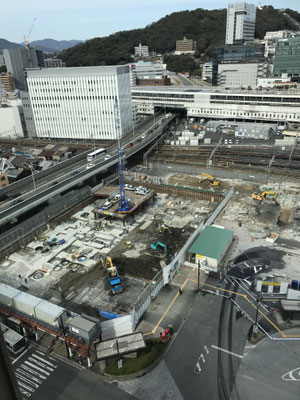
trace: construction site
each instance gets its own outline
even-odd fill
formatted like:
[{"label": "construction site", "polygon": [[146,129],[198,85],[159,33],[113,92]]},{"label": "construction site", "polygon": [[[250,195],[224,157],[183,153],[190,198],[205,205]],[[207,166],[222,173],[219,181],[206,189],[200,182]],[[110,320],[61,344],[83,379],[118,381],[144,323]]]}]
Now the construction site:
[{"label": "construction site", "polygon": [[[237,168],[233,165],[224,168],[209,162],[211,155],[202,164],[200,152],[196,163],[190,158],[187,164],[180,155],[162,158],[157,145],[149,147],[147,159],[135,156],[127,163],[124,148],[118,140],[115,154],[104,154],[102,162],[103,170],[84,186],[81,181],[75,190],[51,198],[48,205],[56,215],[40,226],[34,213],[27,219],[37,226],[17,243],[13,243],[13,252],[3,254],[0,263],[0,300],[1,322],[10,332],[14,331],[42,347],[44,360],[52,352],[103,375],[110,371],[123,370],[123,365],[145,353],[152,342],[167,347],[174,333],[179,334],[189,312],[199,300],[200,294],[212,296],[206,309],[200,307],[206,321],[212,321],[210,307],[220,308],[220,319],[212,322],[222,330],[223,307],[233,301],[237,310],[235,315],[231,310],[228,333],[233,334],[232,324],[239,324],[239,313],[244,316],[243,327],[246,338],[249,321],[255,326],[255,312],[262,315],[261,331],[267,336],[272,334],[272,330],[282,332],[288,322],[296,327],[298,322],[297,303],[292,310],[294,320],[292,324],[282,302],[300,300],[299,264],[300,250],[300,186],[296,171],[268,170],[261,166],[250,165]],[[97,164],[87,169],[84,163],[81,170],[68,177],[68,182],[90,172]],[[266,307],[261,299],[269,294],[270,307]],[[48,209],[35,208],[46,217]],[[222,304],[215,301],[212,307],[213,296],[222,299]],[[258,298],[255,309],[253,298],[253,292]],[[193,372],[199,371],[200,357]],[[18,230],[17,217],[11,221]],[[82,195],[73,207],[77,193]],[[124,384],[124,388],[130,393],[132,389]],[[20,226],[28,222],[20,220]],[[47,182],[47,192],[51,190]]]}]

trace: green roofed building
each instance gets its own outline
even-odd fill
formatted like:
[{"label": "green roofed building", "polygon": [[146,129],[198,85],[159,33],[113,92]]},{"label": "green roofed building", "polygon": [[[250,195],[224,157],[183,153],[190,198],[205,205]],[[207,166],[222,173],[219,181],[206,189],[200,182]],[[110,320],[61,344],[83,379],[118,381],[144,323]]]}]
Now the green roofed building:
[{"label": "green roofed building", "polygon": [[201,260],[206,260],[206,265],[208,270],[218,271],[217,270],[223,258],[231,244],[233,239],[234,232],[230,230],[221,227],[211,226],[207,226],[199,235],[192,245],[188,251],[190,261],[194,257],[196,265]]}]

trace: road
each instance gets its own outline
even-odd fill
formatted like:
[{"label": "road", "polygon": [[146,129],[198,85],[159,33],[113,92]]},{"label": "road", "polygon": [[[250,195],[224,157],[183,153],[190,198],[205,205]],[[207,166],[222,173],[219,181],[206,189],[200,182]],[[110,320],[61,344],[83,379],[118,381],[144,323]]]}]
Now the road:
[{"label": "road", "polygon": [[[85,159],[75,162],[71,165],[64,167],[61,163],[62,169],[51,173],[51,167],[48,171],[50,175],[40,178],[38,173],[33,174],[36,188],[34,188],[33,180],[21,187],[22,183],[22,180],[15,183],[10,186],[11,190],[11,194],[13,193],[17,195],[17,200],[20,201],[33,196],[35,194],[39,193],[48,188],[52,181],[56,181],[60,182],[71,177],[74,171],[82,172],[86,170],[87,161],[85,156]],[[122,143],[125,148],[131,142],[135,142],[142,134],[146,134],[155,124],[155,123],[164,118],[163,112],[159,112],[153,117],[147,118],[135,131],[123,138]],[[1,212],[12,206],[16,203],[16,197],[12,200],[2,201],[0,205],[0,212]],[[107,148],[107,153],[112,155],[116,154],[116,148],[115,143],[111,143]],[[100,163],[105,158],[103,157],[96,162]],[[0,191],[0,197],[1,195],[1,189]],[[101,147],[100,145],[96,147]]]},{"label": "road", "polygon": [[103,378],[96,374],[58,358],[52,353],[48,356],[44,349],[39,347],[32,347],[25,353],[13,364],[21,393],[24,399],[41,400],[82,400],[86,399],[91,400],[134,400],[134,397],[120,390],[112,384],[106,382]]},{"label": "road", "polygon": [[228,400],[236,397],[231,397],[235,379],[241,360],[249,329],[249,322],[243,318],[236,318],[236,313],[231,302],[225,297],[208,294],[204,296],[198,294],[194,305],[187,317],[185,322],[165,358],[165,363],[181,394],[184,399],[198,400],[203,399],[213,399]]},{"label": "road", "polygon": [[183,86],[195,86],[192,81],[191,81],[183,75],[179,74],[177,74],[176,77],[180,81]]},{"label": "road", "polygon": [[[235,284],[224,282],[219,291],[220,295],[209,294],[201,295],[184,289],[181,299],[187,294],[193,293],[194,301],[188,300],[189,305],[183,311],[185,318],[180,327],[175,323],[175,336],[166,354],[163,358],[158,367],[144,377],[134,380],[119,383],[120,387],[139,398],[145,400],[186,400],[238,400],[242,399],[234,385],[236,376],[241,362],[251,323],[238,312],[233,302],[222,294],[231,295],[221,288],[228,290],[237,289]],[[210,278],[205,282],[214,286],[218,284],[214,279]],[[163,321],[162,326],[167,326],[169,319]],[[233,300],[236,295],[232,292]]]}]

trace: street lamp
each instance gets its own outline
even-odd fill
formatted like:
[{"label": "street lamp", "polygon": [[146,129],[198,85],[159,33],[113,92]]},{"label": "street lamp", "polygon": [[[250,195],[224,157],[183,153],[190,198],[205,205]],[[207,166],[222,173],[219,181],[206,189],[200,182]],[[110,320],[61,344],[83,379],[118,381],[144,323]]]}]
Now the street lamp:
[{"label": "street lamp", "polygon": [[36,185],[33,172],[33,166],[31,162],[29,162],[29,168],[31,169],[31,173],[34,189],[34,190],[36,189]]}]

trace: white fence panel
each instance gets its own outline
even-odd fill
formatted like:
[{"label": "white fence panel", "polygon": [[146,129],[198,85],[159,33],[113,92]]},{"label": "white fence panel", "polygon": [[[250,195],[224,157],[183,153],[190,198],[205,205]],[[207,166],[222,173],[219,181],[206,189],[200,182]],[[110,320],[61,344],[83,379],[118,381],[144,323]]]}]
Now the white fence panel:
[{"label": "white fence panel", "polygon": [[102,339],[103,341],[111,339],[117,337],[133,333],[135,328],[134,318],[133,313],[129,315],[125,316],[102,322],[101,321],[102,335]]}]

